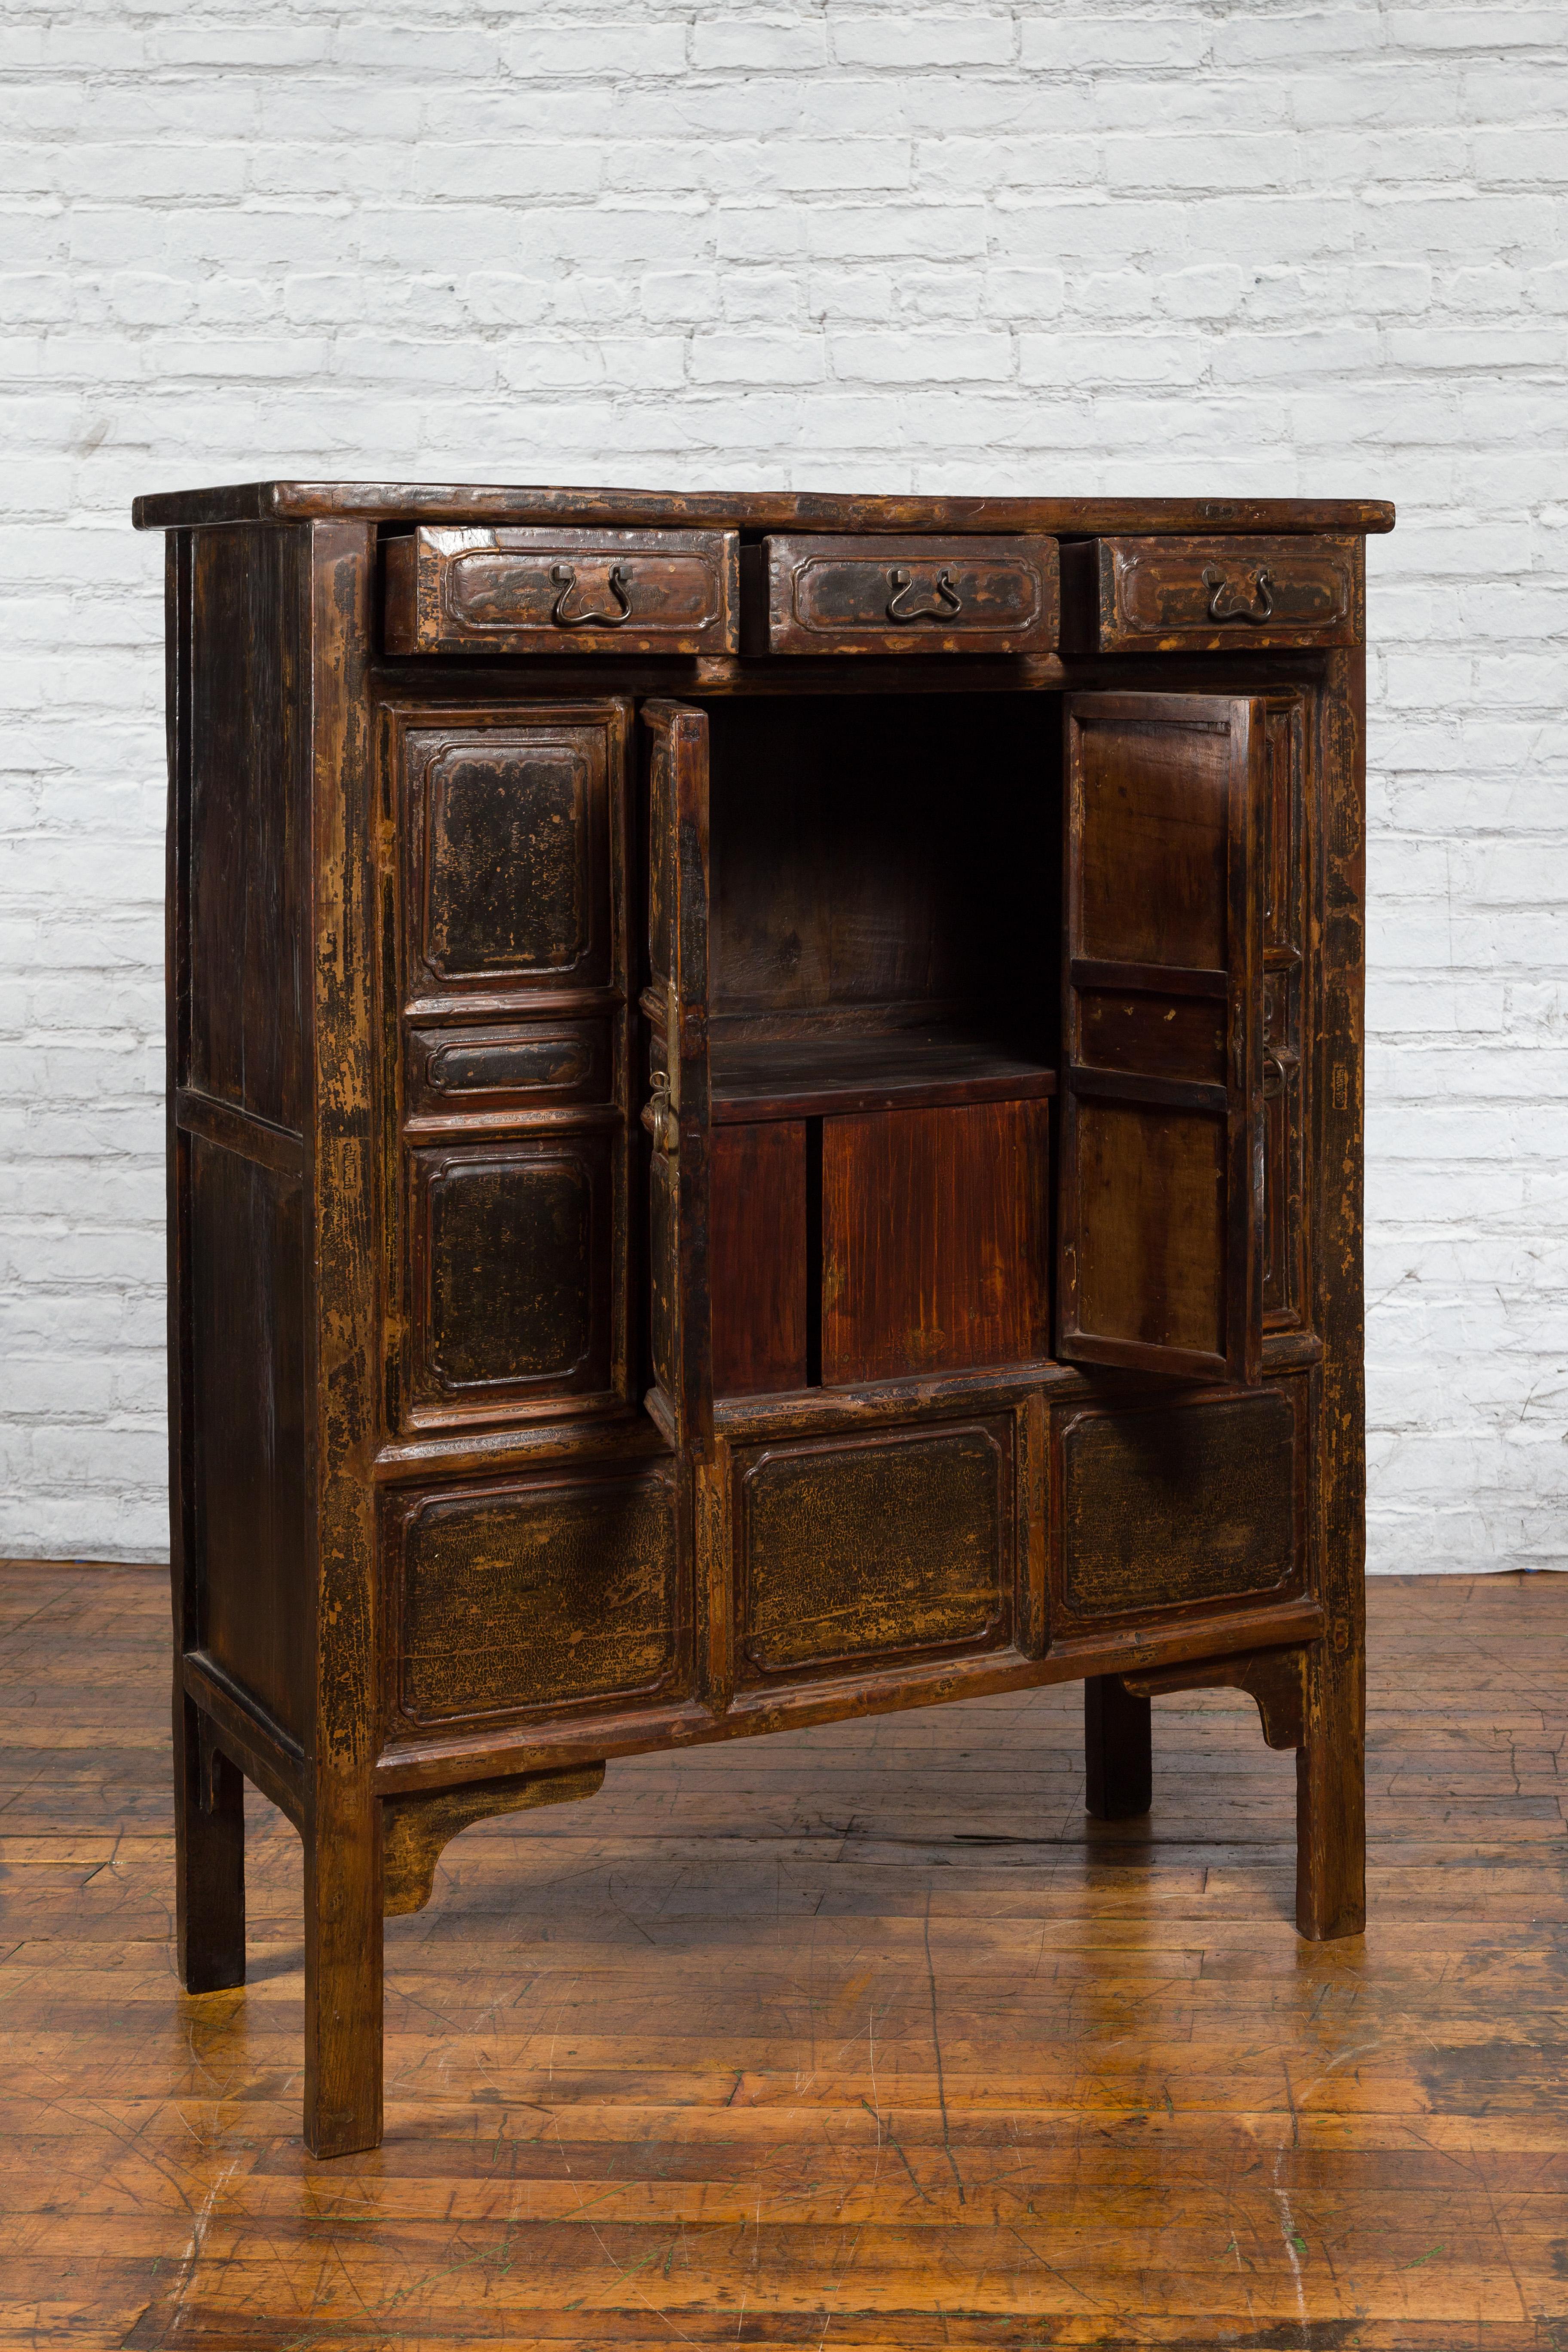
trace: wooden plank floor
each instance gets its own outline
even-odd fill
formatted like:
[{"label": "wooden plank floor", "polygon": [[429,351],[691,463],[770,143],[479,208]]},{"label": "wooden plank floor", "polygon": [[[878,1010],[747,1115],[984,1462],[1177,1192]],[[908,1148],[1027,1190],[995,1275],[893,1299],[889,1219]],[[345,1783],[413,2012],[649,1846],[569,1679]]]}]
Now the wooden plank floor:
[{"label": "wooden plank floor", "polygon": [[378,2155],[318,2165],[300,2147],[300,1852],[291,1830],[248,1790],[251,1981],[243,1992],[184,1999],[173,1975],[164,1585],[154,1571],[16,1564],[0,1572],[5,1771],[0,1792],[0,2346],[352,2347],[1450,2347],[1568,2352],[1568,1850],[1564,1815],[1568,1577],[1384,1580],[1373,1587],[1372,1927],[1364,1941],[1311,1948],[1290,1929],[1292,1759],[1264,1748],[1249,1701],[1218,1693],[1155,1703],[1156,1801],[1147,1833],[1085,1822],[1077,1686],[612,1767],[600,1799],[477,1827],[447,1849],[429,1910],[388,1925],[388,2138]]}]

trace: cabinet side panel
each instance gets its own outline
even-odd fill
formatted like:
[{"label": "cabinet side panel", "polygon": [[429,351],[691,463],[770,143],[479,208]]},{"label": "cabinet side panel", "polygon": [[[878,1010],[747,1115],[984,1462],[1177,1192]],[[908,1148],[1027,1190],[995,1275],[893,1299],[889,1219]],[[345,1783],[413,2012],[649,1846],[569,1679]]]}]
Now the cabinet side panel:
[{"label": "cabinet side panel", "polygon": [[190,1462],[191,1391],[189,1336],[189,1151],[176,1124],[176,1095],[188,1058],[189,1005],[189,852],[190,768],[189,749],[191,532],[169,532],[165,551],[165,696],[169,782],[165,846],[165,1076],[167,1349],[172,1610],[177,1655],[196,1640],[198,1562],[194,1534],[193,1485]]},{"label": "cabinet side panel", "polygon": [[309,1720],[308,1605],[304,1475],[302,1278],[302,1192],[298,1180],[262,1168],[219,1146],[190,1138],[191,1366],[195,1407],[192,1469],[197,1551],[202,1571],[195,1639],[289,1733],[303,1741]]},{"label": "cabinet side panel", "polygon": [[302,1129],[304,1096],[303,953],[299,916],[305,775],[299,694],[304,672],[304,534],[299,530],[238,526],[196,532],[192,555],[190,749],[190,946],[192,993],[188,1058],[182,1083],[286,1129]]}]

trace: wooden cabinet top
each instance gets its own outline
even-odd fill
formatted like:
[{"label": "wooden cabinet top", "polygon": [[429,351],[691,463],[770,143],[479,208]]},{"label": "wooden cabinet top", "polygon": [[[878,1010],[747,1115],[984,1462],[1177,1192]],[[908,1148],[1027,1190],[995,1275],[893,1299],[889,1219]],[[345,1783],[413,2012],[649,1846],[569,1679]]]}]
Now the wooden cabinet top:
[{"label": "wooden cabinet top", "polygon": [[1384,533],[1394,528],[1394,508],[1384,500],[873,496],[776,492],[669,493],[637,490],[460,484],[272,481],[151,494],[133,501],[133,521],[140,530],[341,519],[503,525],[557,523],[634,527],[703,527],[737,530],[795,529],[873,533],[891,530],[1080,535],[1223,531],[1227,535],[1328,532]]}]

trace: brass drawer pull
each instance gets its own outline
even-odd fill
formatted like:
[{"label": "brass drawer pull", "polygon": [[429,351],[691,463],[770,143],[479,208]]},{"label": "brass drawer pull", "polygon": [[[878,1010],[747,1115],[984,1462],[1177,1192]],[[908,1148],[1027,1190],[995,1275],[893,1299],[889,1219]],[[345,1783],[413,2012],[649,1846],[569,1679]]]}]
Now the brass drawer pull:
[{"label": "brass drawer pull", "polygon": [[1268,567],[1260,565],[1254,574],[1254,600],[1246,602],[1237,593],[1229,592],[1224,572],[1210,565],[1203,571],[1203,583],[1211,592],[1207,610],[1209,619],[1218,622],[1239,620],[1256,624],[1265,623],[1273,615],[1273,606]]},{"label": "brass drawer pull", "polygon": [[572,612],[567,609],[577,586],[575,568],[564,562],[552,565],[550,579],[562,589],[552,608],[552,622],[563,629],[586,625],[612,628],[623,625],[632,614],[628,580],[625,566],[616,562],[608,572],[608,587],[619,609],[615,611],[586,609]]},{"label": "brass drawer pull", "polygon": [[926,619],[944,620],[962,612],[962,598],[952,586],[950,570],[944,568],[939,572],[934,592],[937,602],[918,607],[908,605],[904,600],[913,591],[913,575],[908,568],[898,566],[889,570],[889,580],[892,593],[886,606],[887,618],[896,623],[906,624]]}]

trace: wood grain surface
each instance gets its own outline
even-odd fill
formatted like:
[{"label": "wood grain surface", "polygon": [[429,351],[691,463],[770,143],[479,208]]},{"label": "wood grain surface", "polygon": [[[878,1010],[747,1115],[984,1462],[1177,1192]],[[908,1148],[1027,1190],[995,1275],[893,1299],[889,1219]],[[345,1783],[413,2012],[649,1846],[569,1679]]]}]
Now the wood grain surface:
[{"label": "wood grain surface", "polygon": [[390,482],[320,482],[273,480],[149,494],[132,500],[132,524],[139,529],[312,519],[327,516],[484,524],[562,522],[576,525],[815,528],[838,530],[942,530],[1060,532],[1069,536],[1110,531],[1214,530],[1238,533],[1330,530],[1391,531],[1395,521],[1393,503],[1373,499],[1148,498],[1047,498],[811,493],[655,492],[587,488]]},{"label": "wood grain surface", "polygon": [[1266,1748],[1244,1692],[1156,1696],[1149,1820],[1096,1823],[1084,1815],[1081,1693],[1075,1685],[612,1766],[594,1801],[510,1815],[466,1831],[442,1855],[429,1907],[387,1925],[387,2137],[376,2153],[316,2163],[300,2140],[303,1996],[300,1842],[247,1789],[248,1986],[184,1997],[174,1975],[165,1579],[151,1570],[20,1562],[0,1572],[2,2091],[0,2095],[0,2346],[338,2352],[338,2347],[1238,2347],[1245,2352],[1555,2352],[1568,2344],[1568,1902],[1563,1759],[1568,1715],[1568,1579],[1376,1580],[1369,1592],[1372,1928],[1363,1939],[1311,1947],[1292,1937],[1292,1763]]}]

